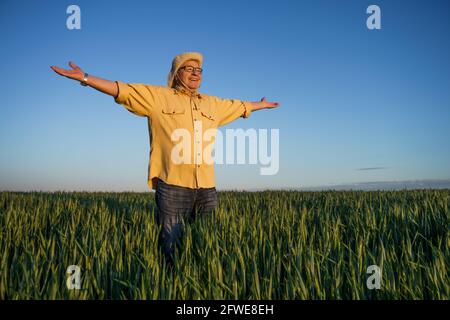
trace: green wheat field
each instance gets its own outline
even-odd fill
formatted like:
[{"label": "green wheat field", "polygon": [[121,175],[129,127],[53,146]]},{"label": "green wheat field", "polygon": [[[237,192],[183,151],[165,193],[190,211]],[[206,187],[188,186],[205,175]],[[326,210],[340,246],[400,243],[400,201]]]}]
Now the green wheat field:
[{"label": "green wheat field", "polygon": [[[182,247],[176,254],[176,262],[172,270],[167,267],[158,247],[158,227],[155,220],[154,193],[26,192],[0,192],[0,299],[323,299],[450,299],[449,255],[450,190],[436,190],[370,191],[304,191],[219,192],[219,208],[213,215],[198,219],[186,226]],[[81,267],[81,290],[69,290],[66,283],[68,278],[67,269],[71,264]],[[371,264],[381,268],[381,288],[369,290],[366,283],[371,274],[366,271]]]}]

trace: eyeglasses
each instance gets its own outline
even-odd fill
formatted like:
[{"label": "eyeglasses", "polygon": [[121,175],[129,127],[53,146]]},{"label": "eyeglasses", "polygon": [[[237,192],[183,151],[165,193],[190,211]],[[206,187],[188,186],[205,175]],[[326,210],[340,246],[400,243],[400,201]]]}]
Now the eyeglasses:
[{"label": "eyeglasses", "polygon": [[202,68],[198,68],[191,66],[183,66],[185,67],[181,67],[180,69],[184,69],[186,71],[190,73],[193,73],[195,69],[196,74],[197,73],[203,74],[202,73],[203,69]]}]

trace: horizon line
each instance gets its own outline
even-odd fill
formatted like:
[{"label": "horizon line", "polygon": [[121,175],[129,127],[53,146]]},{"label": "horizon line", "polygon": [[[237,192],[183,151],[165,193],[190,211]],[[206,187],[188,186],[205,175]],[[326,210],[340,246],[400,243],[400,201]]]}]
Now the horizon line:
[{"label": "horizon line", "polygon": [[[406,180],[382,181],[373,181],[346,183],[342,183],[312,186],[290,186],[274,188],[263,187],[241,188],[237,187],[231,188],[217,188],[217,191],[286,191],[290,190],[295,191],[308,191],[331,190],[335,189],[344,190],[392,190],[409,189],[407,188],[420,189],[450,189],[450,178],[445,179],[428,179]],[[153,193],[155,190],[138,191],[134,190],[94,190],[72,189],[35,189],[31,188],[29,189],[15,189],[17,190],[0,189],[0,192],[20,192],[31,193],[35,192],[50,193],[69,193],[73,192],[86,193]]]}]

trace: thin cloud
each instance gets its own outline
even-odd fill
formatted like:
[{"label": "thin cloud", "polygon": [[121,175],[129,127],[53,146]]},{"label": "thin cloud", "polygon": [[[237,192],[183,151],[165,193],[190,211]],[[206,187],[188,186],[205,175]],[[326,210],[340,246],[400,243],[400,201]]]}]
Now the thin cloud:
[{"label": "thin cloud", "polygon": [[363,168],[359,168],[355,170],[362,171],[377,170],[389,169],[387,168],[389,167],[367,167]]}]

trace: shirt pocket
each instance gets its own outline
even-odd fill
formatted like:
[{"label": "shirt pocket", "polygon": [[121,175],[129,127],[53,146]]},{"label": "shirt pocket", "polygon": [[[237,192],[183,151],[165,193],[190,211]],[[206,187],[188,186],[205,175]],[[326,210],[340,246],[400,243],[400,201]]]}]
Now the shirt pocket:
[{"label": "shirt pocket", "polygon": [[170,115],[180,115],[185,113],[185,109],[183,106],[174,104],[176,105],[167,105],[163,107],[162,112],[163,114]]},{"label": "shirt pocket", "polygon": [[212,113],[205,111],[200,111],[202,116],[212,121],[215,121],[215,117]]}]

